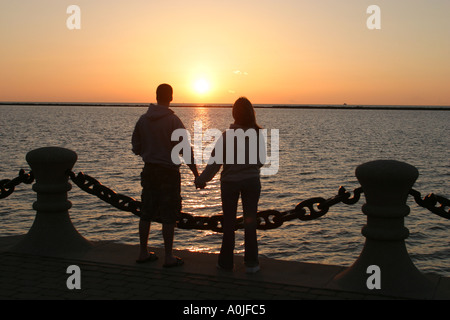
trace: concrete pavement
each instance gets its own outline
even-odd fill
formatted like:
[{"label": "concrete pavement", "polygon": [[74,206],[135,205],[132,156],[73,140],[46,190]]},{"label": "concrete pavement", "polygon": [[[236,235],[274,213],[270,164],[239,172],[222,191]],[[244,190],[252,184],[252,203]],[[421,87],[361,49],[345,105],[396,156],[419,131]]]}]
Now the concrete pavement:
[{"label": "concrete pavement", "polygon": [[[261,271],[255,274],[245,274],[242,256],[236,256],[236,267],[233,273],[216,269],[217,255],[213,254],[178,251],[177,255],[183,258],[185,262],[183,266],[169,269],[162,267],[163,253],[161,248],[152,248],[160,258],[156,261],[143,264],[134,263],[139,247],[111,242],[92,242],[92,249],[81,252],[69,252],[52,256],[14,251],[14,246],[22,237],[2,237],[0,241],[0,300],[38,299],[97,300],[139,300],[143,299],[160,300],[176,300],[179,304],[189,306],[189,301],[207,300],[212,301],[239,300],[256,300],[260,301],[337,299],[342,300],[384,299],[421,299],[421,297],[410,297],[394,296],[375,290],[364,292],[354,292],[333,286],[333,278],[346,267],[261,258]],[[434,275],[429,275],[436,287],[430,299],[450,299],[450,279]],[[68,266],[79,266],[80,289],[69,289],[67,283],[74,272],[68,272]]]}]

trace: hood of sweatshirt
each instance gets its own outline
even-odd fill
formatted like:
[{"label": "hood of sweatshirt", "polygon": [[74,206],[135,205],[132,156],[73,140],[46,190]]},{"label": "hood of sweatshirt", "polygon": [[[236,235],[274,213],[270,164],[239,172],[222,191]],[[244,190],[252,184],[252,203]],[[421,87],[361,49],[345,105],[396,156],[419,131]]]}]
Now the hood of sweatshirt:
[{"label": "hood of sweatshirt", "polygon": [[151,104],[148,109],[145,115],[145,116],[151,120],[156,120],[172,114],[174,113],[169,107],[158,105]]}]

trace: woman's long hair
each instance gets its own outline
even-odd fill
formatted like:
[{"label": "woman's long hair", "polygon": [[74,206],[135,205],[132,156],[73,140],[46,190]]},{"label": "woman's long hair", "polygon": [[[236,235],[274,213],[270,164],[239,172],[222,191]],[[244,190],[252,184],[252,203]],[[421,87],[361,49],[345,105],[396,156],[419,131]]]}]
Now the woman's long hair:
[{"label": "woman's long hair", "polygon": [[236,124],[245,127],[249,128],[253,128],[257,130],[262,128],[257,124],[256,120],[255,111],[252,104],[248,99],[244,97],[239,97],[234,104],[232,110],[232,114]]}]

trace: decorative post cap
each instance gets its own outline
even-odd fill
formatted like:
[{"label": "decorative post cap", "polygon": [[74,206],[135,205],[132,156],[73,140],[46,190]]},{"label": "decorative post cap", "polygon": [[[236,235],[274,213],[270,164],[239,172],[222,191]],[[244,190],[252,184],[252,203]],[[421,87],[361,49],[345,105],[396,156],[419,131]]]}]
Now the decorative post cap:
[{"label": "decorative post cap", "polygon": [[418,170],[413,166],[406,163],[394,160],[376,160],[359,165],[356,169],[355,174],[363,189],[366,200],[368,205],[383,206],[392,206],[405,205],[409,191],[415,182],[419,175]]}]

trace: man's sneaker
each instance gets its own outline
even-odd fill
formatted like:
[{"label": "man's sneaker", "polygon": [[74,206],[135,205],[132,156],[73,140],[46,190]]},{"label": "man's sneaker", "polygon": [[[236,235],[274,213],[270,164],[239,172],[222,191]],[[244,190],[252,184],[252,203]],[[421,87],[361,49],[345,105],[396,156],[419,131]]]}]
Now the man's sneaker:
[{"label": "man's sneaker", "polygon": [[251,267],[246,267],[246,273],[248,273],[252,274],[258,272],[260,270],[260,266],[258,264],[257,266]]}]

